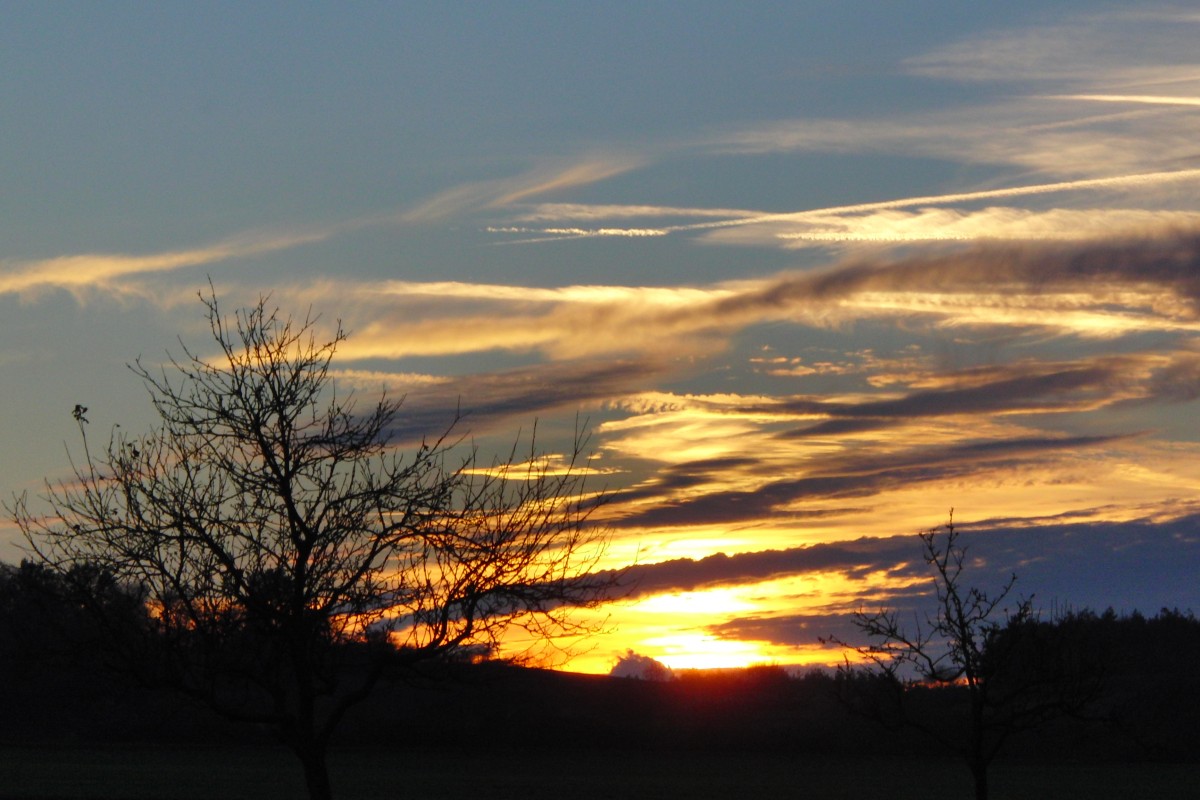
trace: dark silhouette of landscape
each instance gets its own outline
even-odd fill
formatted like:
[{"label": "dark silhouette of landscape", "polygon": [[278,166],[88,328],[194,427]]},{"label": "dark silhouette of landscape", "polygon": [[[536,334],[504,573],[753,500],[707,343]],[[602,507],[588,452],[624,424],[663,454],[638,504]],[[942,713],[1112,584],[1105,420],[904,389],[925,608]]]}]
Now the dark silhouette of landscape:
[{"label": "dark silhouette of landscape", "polygon": [[[339,729],[333,747],[388,752],[443,752],[469,761],[515,750],[545,753],[548,763],[573,753],[639,753],[641,758],[741,754],[779,758],[937,758],[940,754],[929,738],[877,724],[847,702],[847,689],[871,692],[870,677],[853,678],[868,685],[848,687],[849,678],[830,669],[792,672],[775,665],[742,670],[661,674],[655,679],[584,675],[461,658],[403,667],[403,660],[383,679],[371,701],[355,706]],[[32,562],[0,566],[0,680],[5,688],[0,738],[6,746],[25,748],[27,753],[84,743],[108,746],[251,747],[274,744],[268,728],[231,722],[116,665],[107,637],[64,589],[61,577]],[[1151,616],[1082,610],[1041,624],[1086,661],[1087,675],[1099,682],[1094,701],[1074,717],[1061,717],[1011,738],[1000,758],[1032,763],[1161,764],[1195,765],[1200,758],[1200,622],[1189,612],[1163,609]],[[960,688],[913,689],[916,712],[953,726]],[[970,780],[962,770],[964,796]]]}]

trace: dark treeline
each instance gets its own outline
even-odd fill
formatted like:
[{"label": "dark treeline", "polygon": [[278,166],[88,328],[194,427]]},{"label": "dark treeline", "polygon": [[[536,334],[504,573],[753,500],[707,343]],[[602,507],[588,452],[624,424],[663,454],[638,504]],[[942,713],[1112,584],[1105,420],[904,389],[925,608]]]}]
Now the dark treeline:
[{"label": "dark treeline", "polygon": [[[372,699],[351,711],[336,739],[342,746],[449,747],[468,752],[510,747],[660,748],[845,753],[868,751],[879,753],[921,752],[930,746],[918,736],[901,736],[847,710],[845,676],[822,671],[794,674],[774,665],[723,672],[687,672],[666,681],[587,676],[487,663],[448,662],[388,675]],[[99,573],[81,572],[65,578],[33,563],[0,566],[0,740],[13,743],[144,741],[190,743],[271,741],[268,729],[228,722],[171,692],[154,686],[153,672],[118,669],[129,654],[112,651],[113,632],[101,630],[74,595],[84,585],[92,597],[104,595],[134,623],[146,609]],[[1164,609],[1151,616],[1075,610],[1023,632],[1053,643],[1066,642],[1083,680],[1095,682],[1095,697],[1082,715],[1058,720],[1017,737],[1005,749],[1006,756],[1060,759],[1196,760],[1200,752],[1200,622],[1191,613]],[[953,706],[955,688],[928,691],[931,714]],[[1031,660],[1028,669],[1044,669],[1046,664]]]}]

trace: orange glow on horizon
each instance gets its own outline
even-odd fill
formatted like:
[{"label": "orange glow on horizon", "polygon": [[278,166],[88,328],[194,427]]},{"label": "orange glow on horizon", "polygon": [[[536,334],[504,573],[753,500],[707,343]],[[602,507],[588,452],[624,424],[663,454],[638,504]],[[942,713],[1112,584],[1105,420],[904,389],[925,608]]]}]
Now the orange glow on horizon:
[{"label": "orange glow on horizon", "polygon": [[765,642],[720,639],[707,634],[679,634],[646,640],[643,644],[658,652],[654,657],[673,670],[742,668],[771,661]]},{"label": "orange glow on horizon", "polygon": [[[598,610],[574,615],[582,621],[598,623],[599,632],[562,645],[568,657],[546,665],[566,671],[607,675],[627,651],[656,660],[673,670],[736,669],[767,664],[798,667],[833,666],[855,654],[820,644],[819,639],[833,632],[808,621],[788,622],[788,614],[819,620],[824,614],[843,613],[846,605],[860,599],[868,605],[883,601],[888,592],[923,583],[925,579],[900,579],[883,572],[873,572],[853,579],[838,570],[789,576],[751,583],[680,592],[665,592],[610,604]],[[732,629],[722,631],[722,624],[735,625],[741,621],[770,624],[778,619],[795,643],[774,642]],[[501,653],[519,653],[531,643],[514,639],[501,648]]]}]

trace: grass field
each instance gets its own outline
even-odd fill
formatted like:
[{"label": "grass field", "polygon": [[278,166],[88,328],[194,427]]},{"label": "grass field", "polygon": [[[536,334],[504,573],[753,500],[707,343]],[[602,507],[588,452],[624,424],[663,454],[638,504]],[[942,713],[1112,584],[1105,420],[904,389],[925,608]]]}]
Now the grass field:
[{"label": "grass field", "polygon": [[[344,750],[331,755],[335,793],[346,800],[417,798],[424,800],[532,800],[645,798],[663,800],[715,800],[719,798],[808,798],[832,800],[882,794],[892,800],[932,800],[970,797],[969,773],[959,762],[927,759],[864,758],[730,754],[592,753],[487,752]],[[163,748],[141,747],[38,748],[0,747],[0,798],[28,800],[267,800],[301,798],[305,795],[298,769],[289,752],[268,748]],[[1051,798],[1194,798],[1200,782],[1200,765],[1055,765],[1002,762],[993,768],[993,796],[996,800]]]}]

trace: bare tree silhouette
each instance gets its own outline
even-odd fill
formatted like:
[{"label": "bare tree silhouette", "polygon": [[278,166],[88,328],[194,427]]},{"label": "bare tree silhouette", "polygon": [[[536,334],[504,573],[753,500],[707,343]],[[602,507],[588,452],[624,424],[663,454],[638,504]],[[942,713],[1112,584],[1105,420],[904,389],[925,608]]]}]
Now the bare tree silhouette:
[{"label": "bare tree silhouette", "polygon": [[[325,759],[330,737],[349,707],[367,697],[387,669],[473,648],[493,647],[516,625],[541,636],[587,632],[571,611],[598,603],[613,583],[613,575],[592,574],[606,539],[588,520],[597,498],[587,488],[586,437],[577,433],[572,452],[560,460],[541,456],[532,437],[527,450],[489,462],[445,433],[402,454],[390,439],[401,403],[385,397],[364,411],[335,390],[329,365],[345,335],[339,324],[327,339],[318,338],[317,318],[292,319],[268,307],[266,297],[228,319],[212,293],[201,297],[218,354],[210,359],[184,347],[184,357],[153,371],[138,361],[130,368],[147,386],[161,426],[136,438],[115,429],[102,456],[88,449],[83,405],[75,406],[85,456],[73,464],[73,479],[45,487],[49,513],[36,515],[23,495],[8,507],[40,561],[65,574],[83,564],[111,575],[142,598],[145,624],[113,628],[112,643],[130,667],[206,702],[229,718],[271,725],[300,759],[313,800],[332,796]],[[92,607],[103,619],[104,603]]]},{"label": "bare tree silhouette", "polygon": [[1058,716],[1079,714],[1100,695],[1099,665],[1083,663],[1072,650],[1074,643],[1049,634],[1061,629],[1040,624],[1031,597],[1017,598],[1013,593],[1017,578],[1013,574],[993,595],[966,583],[967,549],[961,542],[951,514],[947,524],[920,533],[923,561],[931,568],[935,610],[906,626],[897,611],[888,609],[855,613],[855,624],[873,643],[854,647],[834,637],[822,640],[855,650],[865,667],[845,661],[839,669],[839,695],[852,709],[892,728],[913,727],[926,733],[946,751],[962,755],[971,771],[977,800],[988,798],[988,768],[1007,740],[1016,733],[1034,728]]}]

